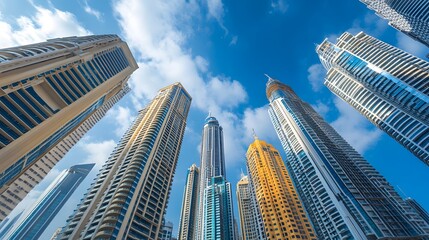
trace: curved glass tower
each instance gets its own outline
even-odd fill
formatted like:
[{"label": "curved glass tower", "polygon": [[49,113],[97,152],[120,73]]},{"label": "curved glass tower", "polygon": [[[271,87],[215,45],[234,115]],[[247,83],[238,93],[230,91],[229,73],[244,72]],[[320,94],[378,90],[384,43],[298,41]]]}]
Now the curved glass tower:
[{"label": "curved glass tower", "polygon": [[429,1],[425,0],[359,0],[366,4],[368,8],[373,9],[380,16],[388,20],[390,25],[418,41],[429,47]]},{"label": "curved glass tower", "polygon": [[336,45],[326,40],[316,48],[322,63],[328,71],[325,80],[325,84],[330,90],[357,110],[379,128],[384,131],[405,147],[422,161],[429,166],[429,63],[397,48],[385,43],[362,32],[354,36],[346,31],[338,40]]},{"label": "curved glass tower", "polygon": [[35,240],[39,238],[56,215],[71,196],[76,189],[89,173],[95,164],[87,164],[75,165],[61,172],[48,188],[42,194],[29,212],[24,215],[24,219],[19,223],[17,227],[6,236],[7,239],[20,239]]},{"label": "curved glass tower", "polygon": [[267,84],[267,97],[270,103],[269,114],[272,122],[286,153],[287,158],[285,162],[301,199],[313,224],[316,233],[319,239],[398,239],[429,236],[429,226],[404,201],[389,183],[326,122],[322,118],[309,104],[302,101],[289,86],[270,78]]}]

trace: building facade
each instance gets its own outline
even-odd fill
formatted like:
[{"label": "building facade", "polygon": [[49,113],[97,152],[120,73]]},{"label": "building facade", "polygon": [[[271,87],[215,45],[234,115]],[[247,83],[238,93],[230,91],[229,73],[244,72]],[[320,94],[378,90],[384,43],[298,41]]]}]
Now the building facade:
[{"label": "building facade", "polygon": [[302,101],[289,86],[270,78],[267,84],[267,97],[270,103],[269,115],[287,156],[285,163],[299,195],[314,227],[318,239],[418,239],[429,235],[429,227],[405,202],[388,182],[327,123],[309,104]]},{"label": "building facade", "polygon": [[10,233],[6,235],[6,239],[25,239],[29,240],[32,239],[36,240],[40,237],[46,228],[61,209],[61,208],[67,201],[76,189],[89,173],[95,164],[82,164],[80,165],[75,165],[61,172],[46,190],[42,194],[34,205],[23,218],[16,227]]},{"label": "building facade", "polygon": [[429,2],[426,0],[359,0],[368,6],[367,7],[375,11],[379,16],[388,20],[390,25],[400,31],[406,34],[412,38],[424,44],[429,48]]},{"label": "building facade", "polygon": [[[210,239],[218,239],[217,236],[228,236],[228,238],[222,238],[225,239],[234,239],[233,220],[233,213],[229,214],[225,206],[232,206],[231,197],[231,190],[230,183],[226,181],[225,160],[224,153],[223,130],[217,119],[209,114],[205,121],[202,137],[201,154],[199,189],[199,198],[197,224],[195,234],[195,239],[201,240]],[[217,219],[222,219],[222,224],[230,224],[229,227],[224,227],[220,228],[216,226],[218,230],[221,229],[228,232],[217,233],[213,235],[210,229],[215,228],[215,226],[208,226],[207,224],[213,225],[218,223],[211,222],[207,222],[209,218],[214,221]],[[211,209],[205,204],[210,204],[211,207],[221,207],[225,209]],[[221,202],[217,203],[209,202],[216,199]],[[216,191],[223,191],[223,193],[216,193]],[[210,237],[205,234],[211,234]],[[214,214],[216,215],[210,216],[210,214]],[[217,215],[216,214],[222,214],[221,216]],[[224,203],[223,200],[228,201]]]},{"label": "building facade", "polygon": [[248,177],[243,175],[237,184],[236,192],[238,205],[238,209],[240,220],[240,225],[242,240],[261,240],[266,239],[262,217],[258,205],[257,205],[255,193],[251,184]]},{"label": "building facade", "polygon": [[316,48],[322,63],[328,71],[325,80],[325,84],[330,90],[357,110],[379,128],[384,131],[405,147],[427,165],[429,164],[429,63],[361,32],[356,35],[344,33],[335,45],[326,40]]},{"label": "building facade", "polygon": [[227,182],[223,176],[217,176],[212,178],[212,182],[204,189],[204,201],[203,205],[204,209],[203,214],[203,220],[202,239],[207,240],[235,240],[234,229],[234,221],[232,201],[232,194],[230,182]]},{"label": "building facade", "polygon": [[418,213],[423,220],[425,220],[429,225],[429,213],[415,200],[411,198],[407,198],[405,201]]},{"label": "building facade", "polygon": [[266,239],[308,239],[315,240],[317,239],[313,229],[295,189],[281,157],[278,151],[270,144],[255,137],[255,140],[249,147],[246,154],[246,161],[250,177],[254,188],[257,205],[262,215],[262,219],[266,236]]},{"label": "building facade", "polygon": [[164,220],[163,222],[158,240],[172,240],[173,224],[172,222],[168,221],[167,220],[166,224]]},{"label": "building facade", "polygon": [[188,170],[186,179],[186,183],[183,195],[182,205],[180,218],[178,238],[180,240],[191,240],[195,239],[194,235],[195,231],[196,221],[196,216],[198,209],[199,179],[199,169],[194,163]]},{"label": "building facade", "polygon": [[135,121],[124,135],[108,159],[74,213],[68,220],[61,234],[61,239],[97,239],[101,238],[118,239],[158,239],[169,197],[171,185],[177,162],[186,125],[186,120],[191,102],[191,97],[180,83],[175,83],[160,90],[155,98],[143,109],[139,113]]},{"label": "building facade", "polygon": [[41,43],[5,49],[0,49],[0,76],[2,80],[0,86],[0,160],[0,218],[1,222],[27,194],[50,170],[81,137],[87,131],[103,116],[106,111],[128,91],[127,82],[131,73],[137,69],[137,65],[127,45],[117,35],[97,35],[93,36],[60,38]]}]

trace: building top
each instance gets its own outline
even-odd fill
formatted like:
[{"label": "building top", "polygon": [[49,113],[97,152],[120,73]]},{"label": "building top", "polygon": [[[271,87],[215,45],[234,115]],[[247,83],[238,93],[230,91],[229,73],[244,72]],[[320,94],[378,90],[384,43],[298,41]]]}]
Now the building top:
[{"label": "building top", "polygon": [[269,76],[265,74],[268,78],[268,80],[266,84],[266,95],[269,100],[272,101],[276,99],[282,95],[275,94],[278,90],[289,91],[293,91],[289,86],[283,83],[276,79],[272,78]]},{"label": "building top", "polygon": [[219,123],[217,119],[211,115],[211,112],[208,113],[210,114],[206,117],[205,121],[205,125],[208,124],[215,125],[219,125]]}]

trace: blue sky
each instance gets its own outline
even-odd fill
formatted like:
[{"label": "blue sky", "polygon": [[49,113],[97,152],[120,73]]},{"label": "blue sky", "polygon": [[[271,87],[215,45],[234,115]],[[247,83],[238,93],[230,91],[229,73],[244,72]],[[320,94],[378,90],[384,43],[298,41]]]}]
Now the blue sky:
[{"label": "blue sky", "polygon": [[[204,119],[210,110],[224,128],[228,180],[235,186],[239,178],[241,170],[245,170],[245,152],[252,141],[252,127],[260,138],[273,144],[283,152],[278,139],[268,118],[265,91],[266,73],[290,85],[300,97],[311,104],[372,164],[405,196],[413,197],[429,210],[428,184],[429,180],[429,168],[392,139],[374,127],[354,110],[333,95],[323,84],[324,70],[315,51],[315,45],[327,38],[333,41],[346,30],[355,33],[363,31],[384,41],[422,57],[429,52],[427,48],[396,31],[357,0],[263,0],[259,1],[237,0],[158,0],[115,0],[111,1],[91,0],[62,1],[58,0],[0,0],[0,48],[43,41],[49,38],[76,35],[115,33],[128,43],[140,67],[129,82],[133,90],[116,105],[70,152],[17,209],[22,209],[36,199],[61,170],[75,164],[86,162],[96,162],[98,170],[136,114],[155,94],[158,89],[171,83],[180,81],[193,97],[192,106],[171,193],[166,219],[173,222],[176,236],[186,171],[193,162],[199,164],[199,150]],[[49,238],[57,227],[63,226],[97,172],[93,170],[47,229],[41,239]]]}]

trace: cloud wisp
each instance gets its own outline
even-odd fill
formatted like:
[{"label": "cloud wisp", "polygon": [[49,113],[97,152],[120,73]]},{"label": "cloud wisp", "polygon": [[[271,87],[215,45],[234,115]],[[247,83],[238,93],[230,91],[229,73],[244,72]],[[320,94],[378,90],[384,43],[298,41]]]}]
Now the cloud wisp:
[{"label": "cloud wisp", "polygon": [[[60,10],[55,8],[49,9],[34,5],[33,6],[36,10],[34,15],[30,17],[22,16],[16,19],[16,22],[10,23],[0,19],[0,33],[2,36],[0,39],[0,47],[3,48],[34,43],[39,42],[46,41],[46,39],[68,36],[79,36],[92,34],[80,24],[75,15],[69,12]],[[16,24],[16,28],[12,27]]]}]

